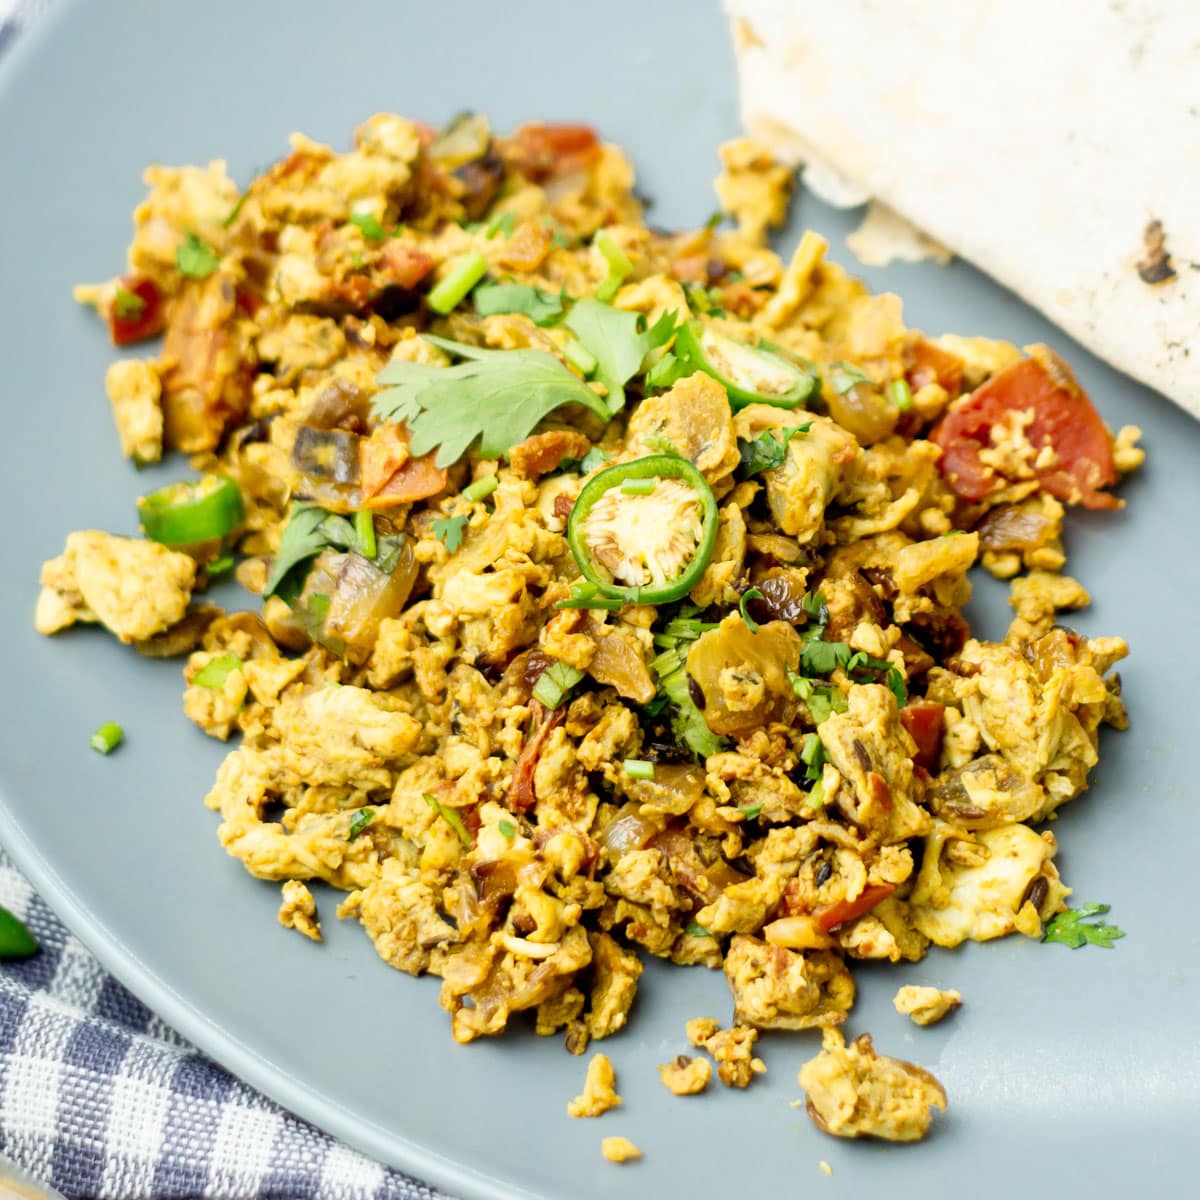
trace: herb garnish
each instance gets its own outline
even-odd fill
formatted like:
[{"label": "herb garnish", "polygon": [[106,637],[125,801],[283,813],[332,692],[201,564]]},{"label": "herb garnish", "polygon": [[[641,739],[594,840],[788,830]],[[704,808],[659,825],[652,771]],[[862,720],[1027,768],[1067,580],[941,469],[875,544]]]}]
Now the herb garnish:
[{"label": "herb garnish", "polygon": [[456,553],[461,546],[463,539],[464,531],[469,519],[467,513],[455,516],[438,518],[433,521],[432,526],[433,533],[443,544],[451,555]]},{"label": "herb garnish", "polygon": [[607,388],[607,407],[609,414],[615,414],[625,406],[624,385],[641,370],[643,361],[649,352],[665,344],[675,332],[675,313],[666,311],[649,329],[644,329],[645,319],[641,313],[620,311],[596,299],[584,299],[574,305],[565,323],[596,361],[596,376]]},{"label": "herb garnish", "polygon": [[220,266],[221,258],[212,246],[192,232],[188,232],[183,243],[176,248],[176,261],[178,268],[183,275],[193,278],[200,279],[208,277]]},{"label": "herb garnish", "polygon": [[376,242],[386,240],[387,234],[376,216],[368,211],[363,213],[352,213],[349,218],[349,222],[357,227],[368,242]]},{"label": "herb garnish", "polygon": [[551,325],[561,318],[565,310],[565,291],[556,294],[530,285],[512,282],[483,285],[475,289],[472,296],[476,312],[482,316],[511,313],[525,314],[538,326],[543,327]]},{"label": "herb garnish", "polygon": [[424,794],[423,798],[433,811],[445,821],[455,833],[462,845],[469,848],[472,844],[472,839],[463,822],[461,815],[452,807],[442,805],[432,795]]},{"label": "herb garnish", "polygon": [[1076,949],[1088,944],[1112,949],[1114,941],[1125,936],[1125,932],[1114,925],[1091,919],[1105,916],[1110,910],[1111,905],[1098,903],[1086,903],[1076,910],[1068,910],[1056,914],[1047,925],[1042,938],[1042,942],[1057,942]]},{"label": "herb garnish", "polygon": [[753,440],[738,439],[740,462],[737,475],[741,479],[747,479],[757,474],[780,467],[785,461],[788,444],[793,437],[808,432],[812,425],[811,421],[781,431],[782,439],[772,430],[766,430]]},{"label": "herb garnish", "polygon": [[565,404],[578,404],[606,421],[611,416],[602,399],[554,356],[541,350],[488,350],[425,334],[427,341],[467,361],[444,368],[394,360],[377,376],[380,383],[393,385],[375,396],[372,412],[381,420],[406,423],[410,433],[410,452],[417,457],[438,447],[437,465],[445,467],[458,460],[477,439],[481,458],[499,458],[528,436],[540,421],[552,411]]},{"label": "herb garnish", "polygon": [[142,314],[146,305],[145,298],[118,285],[116,289],[114,300],[114,314],[120,319],[128,321],[138,319]]},{"label": "herb garnish", "polygon": [[355,811],[348,826],[347,839],[352,842],[371,825],[376,815],[374,810],[370,808],[362,808]]}]

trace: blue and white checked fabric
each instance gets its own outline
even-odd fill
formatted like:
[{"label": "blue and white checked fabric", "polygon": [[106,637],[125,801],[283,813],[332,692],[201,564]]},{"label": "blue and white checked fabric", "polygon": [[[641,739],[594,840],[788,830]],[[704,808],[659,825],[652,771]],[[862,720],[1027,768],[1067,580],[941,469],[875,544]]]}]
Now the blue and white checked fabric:
[{"label": "blue and white checked fabric", "polygon": [[0,1153],[73,1200],[437,1200],[439,1194],[350,1150],[262,1097],[200,1054],[111,977],[55,917],[0,850],[0,904],[24,920],[41,944],[41,953],[27,961],[0,963]]}]

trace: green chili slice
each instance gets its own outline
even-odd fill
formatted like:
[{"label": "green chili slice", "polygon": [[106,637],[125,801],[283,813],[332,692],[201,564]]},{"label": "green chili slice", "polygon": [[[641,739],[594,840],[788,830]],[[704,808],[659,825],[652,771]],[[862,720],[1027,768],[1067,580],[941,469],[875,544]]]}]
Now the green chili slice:
[{"label": "green chili slice", "polygon": [[215,475],[205,475],[201,479],[171,484],[138,500],[139,518],[146,537],[169,546],[188,546],[224,538],[240,524],[244,516],[244,506],[239,488],[232,479]]},{"label": "green chili slice", "polygon": [[675,354],[682,361],[714,378],[724,386],[734,410],[753,403],[763,403],[788,409],[803,407],[817,387],[814,375],[774,350],[749,344],[724,334],[693,319],[681,327],[676,335]]},{"label": "green chili slice", "polygon": [[659,604],[679,599],[694,586],[712,559],[717,531],[717,506],[711,490],[701,473],[685,459],[672,455],[653,455],[608,467],[594,474],[583,487],[568,519],[567,539],[580,571],[601,595],[633,604]]},{"label": "green chili slice", "polygon": [[0,907],[0,959],[7,960],[29,958],[40,950],[38,942],[23,923],[5,908]]}]

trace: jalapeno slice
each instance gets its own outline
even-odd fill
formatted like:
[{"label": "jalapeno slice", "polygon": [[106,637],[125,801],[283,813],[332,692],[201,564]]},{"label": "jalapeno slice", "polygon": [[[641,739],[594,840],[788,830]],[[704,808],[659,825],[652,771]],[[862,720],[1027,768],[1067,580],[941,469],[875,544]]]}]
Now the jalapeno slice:
[{"label": "jalapeno slice", "polygon": [[717,507],[711,489],[701,474],[689,461],[670,454],[649,456],[611,466],[596,473],[583,487],[568,519],[567,540],[581,572],[601,595],[629,603],[658,604],[679,599],[695,585],[712,558],[717,532]]},{"label": "jalapeno slice", "polygon": [[146,536],[165,545],[181,547],[222,539],[234,530],[243,519],[244,509],[240,490],[234,481],[223,476],[205,475],[202,479],[171,484],[138,500],[139,519]]},{"label": "jalapeno slice", "polygon": [[763,403],[787,409],[802,407],[817,388],[815,376],[774,350],[752,345],[722,333],[695,320],[690,320],[676,334],[675,354],[693,367],[711,376],[724,386],[734,410],[753,403]]}]

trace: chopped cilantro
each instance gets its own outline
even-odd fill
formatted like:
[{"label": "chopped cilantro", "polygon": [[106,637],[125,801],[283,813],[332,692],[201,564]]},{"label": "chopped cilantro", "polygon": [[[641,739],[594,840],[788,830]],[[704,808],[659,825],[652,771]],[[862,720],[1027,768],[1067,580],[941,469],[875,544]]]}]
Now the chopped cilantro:
[{"label": "chopped cilantro", "polygon": [[819,725],[831,715],[847,711],[848,704],[845,695],[834,685],[815,681],[788,669],[787,676],[797,697],[804,701],[814,724]]},{"label": "chopped cilantro", "polygon": [[695,921],[689,921],[685,927],[685,932],[688,936],[695,937],[709,937],[713,936],[710,931]]},{"label": "chopped cilantro", "polygon": [[183,275],[198,279],[206,278],[219,268],[221,260],[220,255],[209,244],[192,232],[188,232],[183,243],[176,248],[176,261],[178,268]]},{"label": "chopped cilantro", "polygon": [[468,514],[461,514],[456,516],[438,518],[433,521],[432,526],[433,533],[444,545],[450,554],[454,554],[462,545],[464,530],[468,522]]},{"label": "chopped cilantro", "polygon": [[357,548],[359,541],[354,525],[344,517],[315,506],[295,506],[283,533],[263,595],[264,599],[276,593],[295,567],[330,546],[346,550]]},{"label": "chopped cilantro", "polygon": [[488,350],[425,334],[427,341],[466,360],[445,368],[394,360],[377,376],[380,383],[392,385],[376,395],[372,410],[380,420],[406,423],[410,433],[410,452],[416,457],[438,448],[437,465],[445,467],[458,460],[476,440],[481,458],[498,458],[529,436],[538,423],[552,411],[565,404],[578,404],[606,421],[613,415],[602,400],[562,362],[542,350]]},{"label": "chopped cilantro", "polygon": [[771,430],[766,430],[753,440],[738,439],[740,461],[738,478],[747,479],[757,474],[780,467],[785,462],[787,445],[793,437],[808,432],[812,423],[807,422],[782,431],[782,440]]},{"label": "chopped cilantro", "polygon": [[370,808],[362,808],[355,811],[348,826],[347,839],[352,842],[371,825],[376,815],[374,810]]},{"label": "chopped cilantro", "polygon": [[1125,932],[1114,925],[1094,919],[1102,917],[1110,911],[1110,904],[1088,903],[1075,910],[1068,910],[1056,914],[1047,925],[1042,938],[1042,942],[1057,942],[1075,949],[1089,944],[1112,949],[1114,941],[1125,936]]},{"label": "chopped cilantro", "polygon": [[565,323],[596,361],[596,376],[607,388],[607,408],[610,415],[619,412],[625,404],[624,385],[641,370],[643,361],[649,352],[665,344],[675,332],[675,313],[665,312],[654,325],[646,330],[644,316],[640,313],[620,311],[596,299],[584,299],[574,305]]},{"label": "chopped cilantro", "polygon": [[561,318],[565,310],[565,290],[557,294],[526,284],[511,282],[487,284],[476,288],[472,295],[476,311],[481,317],[504,313],[516,313],[526,315],[538,326],[550,326]]},{"label": "chopped cilantro", "polygon": [[806,779],[813,781],[821,777],[825,756],[823,744],[816,733],[811,733],[807,735],[801,751],[801,759],[806,767]]},{"label": "chopped cilantro", "polygon": [[506,819],[501,819],[498,823],[499,832],[505,837],[509,839],[514,838],[516,831],[516,827],[514,823]]},{"label": "chopped cilantro", "polygon": [[740,807],[739,810],[746,820],[754,820],[760,815],[763,809],[762,802]]},{"label": "chopped cilantro", "polygon": [[853,656],[853,652],[848,644],[841,642],[828,642],[815,638],[805,642],[801,649],[800,669],[803,674],[812,676],[825,675],[840,667],[845,668]]},{"label": "chopped cilantro", "polygon": [[691,361],[679,358],[675,354],[668,352],[645,374],[645,384],[647,389],[662,390],[669,388],[681,379],[691,375],[697,369]]},{"label": "chopped cilantro", "polygon": [[825,599],[820,592],[805,594],[801,601],[801,607],[810,620],[822,626],[828,625],[828,611]]},{"label": "chopped cilantro", "polygon": [[579,464],[581,473],[587,474],[597,469],[611,459],[611,455],[599,447],[593,446],[584,456]]}]

